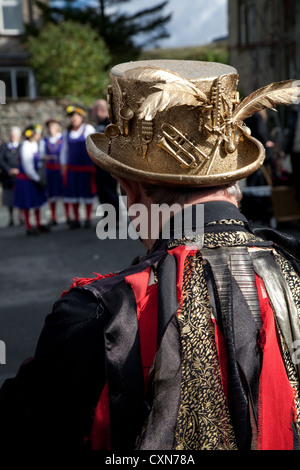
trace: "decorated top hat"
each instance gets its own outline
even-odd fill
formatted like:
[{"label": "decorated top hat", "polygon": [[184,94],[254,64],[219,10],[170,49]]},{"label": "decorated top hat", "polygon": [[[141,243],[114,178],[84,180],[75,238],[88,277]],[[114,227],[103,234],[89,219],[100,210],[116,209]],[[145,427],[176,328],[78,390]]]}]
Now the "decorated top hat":
[{"label": "decorated top hat", "polygon": [[106,128],[104,134],[91,134],[86,142],[88,152],[94,163],[115,175],[129,179],[161,185],[200,187],[222,185],[242,179],[255,171],[262,165],[265,155],[265,150],[262,144],[251,136],[251,130],[242,121],[261,109],[273,107],[279,104],[291,104],[298,91],[299,82],[288,81],[270,85],[253,93],[240,102],[237,90],[238,74],[233,67],[219,63],[175,60],[152,60],[126,63],[113,67],[110,73],[111,84],[108,88],[108,104],[110,123]]}]

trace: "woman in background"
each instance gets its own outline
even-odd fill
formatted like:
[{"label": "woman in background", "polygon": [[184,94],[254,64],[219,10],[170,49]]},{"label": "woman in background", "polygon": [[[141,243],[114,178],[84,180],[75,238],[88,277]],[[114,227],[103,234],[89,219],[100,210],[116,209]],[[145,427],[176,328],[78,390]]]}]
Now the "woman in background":
[{"label": "woman in background", "polygon": [[[44,231],[49,231],[48,227],[41,224],[40,209],[42,205],[46,202],[46,196],[45,187],[42,183],[42,179],[39,173],[39,170],[41,163],[39,147],[39,142],[41,138],[42,130],[42,126],[37,124],[26,129],[24,133],[25,139],[20,148],[20,155],[19,172],[16,179],[15,193],[14,202],[15,206],[20,208],[23,212],[27,235],[32,235]],[[33,228],[30,221],[30,210],[31,208],[34,212],[37,227]]]},{"label": "woman in background", "polygon": [[[60,157],[62,168],[64,191],[64,200],[68,222],[71,228],[75,228],[80,227],[79,208],[79,204],[83,203],[85,207],[85,227],[90,227],[91,223],[90,221],[93,202],[96,194],[95,175],[95,167],[87,152],[85,142],[88,135],[95,132],[95,128],[91,125],[85,122],[86,113],[81,107],[69,106],[66,111],[70,119],[70,124],[67,130],[63,135],[63,142]],[[73,208],[74,220],[70,221],[70,206]]]},{"label": "woman in background", "polygon": [[56,118],[51,118],[45,122],[49,134],[43,139],[41,146],[41,157],[46,160],[46,169],[47,189],[46,193],[51,213],[51,225],[57,225],[57,200],[63,196],[63,189],[60,159],[59,160],[62,144],[62,135],[60,122]]}]

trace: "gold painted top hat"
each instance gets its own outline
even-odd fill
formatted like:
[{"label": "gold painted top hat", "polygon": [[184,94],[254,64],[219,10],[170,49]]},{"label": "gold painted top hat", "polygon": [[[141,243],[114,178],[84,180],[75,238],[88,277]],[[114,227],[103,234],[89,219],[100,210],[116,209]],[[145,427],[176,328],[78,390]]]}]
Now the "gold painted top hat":
[{"label": "gold painted top hat", "polygon": [[161,185],[202,187],[223,185],[243,178],[257,170],[264,162],[265,152],[263,145],[251,136],[250,130],[242,121],[261,109],[274,107],[278,104],[291,104],[295,95],[298,82],[289,81],[272,84],[257,91],[240,102],[237,90],[238,74],[234,68],[227,65],[209,62],[173,60],[152,60],[124,63],[113,67],[110,73],[111,84],[108,88],[108,104],[110,123],[103,134],[93,134],[88,137],[86,143],[89,155],[96,164],[111,173],[121,177]]}]

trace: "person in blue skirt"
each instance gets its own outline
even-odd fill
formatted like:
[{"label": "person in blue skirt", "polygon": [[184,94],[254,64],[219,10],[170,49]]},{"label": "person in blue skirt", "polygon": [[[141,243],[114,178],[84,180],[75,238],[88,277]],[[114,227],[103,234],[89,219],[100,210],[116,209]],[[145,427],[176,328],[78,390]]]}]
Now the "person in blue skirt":
[{"label": "person in blue skirt", "polygon": [[42,140],[41,147],[41,155],[46,161],[47,196],[51,214],[51,225],[57,225],[57,201],[63,196],[63,188],[61,168],[59,156],[61,151],[62,143],[61,123],[56,118],[51,118],[46,121],[46,126],[49,134]]},{"label": "person in blue skirt", "polygon": [[[46,201],[46,196],[45,185],[39,172],[41,166],[41,162],[39,146],[39,142],[41,138],[42,130],[42,126],[39,124],[26,128],[24,133],[25,139],[20,147],[19,164],[19,172],[16,178],[14,200],[14,205],[22,210],[27,234],[30,235],[36,234],[42,231],[47,231],[50,229],[46,226],[41,224],[41,216],[40,211],[41,207]],[[36,227],[32,227],[30,220],[30,212],[31,208],[34,212],[36,223]]]},{"label": "person in blue skirt", "polygon": [[[70,124],[66,132],[63,133],[63,140],[60,158],[62,168],[64,191],[64,200],[67,217],[70,228],[76,228],[81,226],[79,214],[79,204],[83,203],[85,207],[85,227],[90,227],[92,207],[96,193],[95,174],[95,167],[87,152],[85,142],[88,135],[96,132],[93,126],[85,122],[86,112],[80,107],[72,106],[68,106],[66,112],[70,119]],[[70,220],[70,206],[73,210],[74,219]]]}]

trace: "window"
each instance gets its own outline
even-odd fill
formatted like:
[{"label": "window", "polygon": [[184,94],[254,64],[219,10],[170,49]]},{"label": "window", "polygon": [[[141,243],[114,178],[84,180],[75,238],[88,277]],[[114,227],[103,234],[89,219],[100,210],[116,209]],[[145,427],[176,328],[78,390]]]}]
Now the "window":
[{"label": "window", "polygon": [[0,33],[7,35],[16,35],[20,34],[24,32],[24,28],[22,10],[22,4],[21,0],[0,0]]},{"label": "window", "polygon": [[253,44],[257,41],[256,22],[256,8],[254,0],[240,0],[239,5],[239,39],[240,45],[244,45]]},{"label": "window", "polygon": [[6,98],[21,98],[25,97],[34,98],[36,97],[36,91],[35,80],[33,72],[30,68],[26,67],[0,67],[0,80],[4,81],[6,89]]}]

